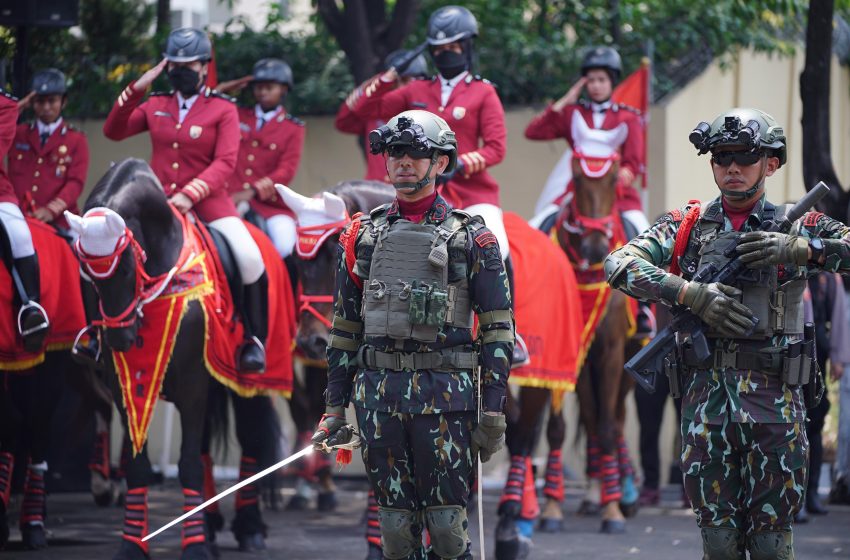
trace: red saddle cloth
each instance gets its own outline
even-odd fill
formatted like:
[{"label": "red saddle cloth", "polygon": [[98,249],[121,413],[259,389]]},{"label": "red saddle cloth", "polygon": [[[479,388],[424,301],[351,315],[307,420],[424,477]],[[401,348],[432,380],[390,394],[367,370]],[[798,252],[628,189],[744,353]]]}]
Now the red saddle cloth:
[{"label": "red saddle cloth", "polygon": [[293,386],[292,348],[295,332],[295,307],[286,268],[268,237],[255,227],[245,223],[263,255],[269,286],[269,335],[266,346],[266,371],[261,374],[245,374],[238,370],[236,360],[238,350],[243,341],[243,327],[232,299],[226,277],[213,242],[203,225],[190,225],[183,216],[184,247],[178,262],[178,270],[155,299],[144,306],[136,343],[128,352],[113,352],[113,359],[121,386],[134,455],[140,452],[146,440],[147,433],[173,351],[182,320],[191,301],[200,301],[204,315],[206,332],[203,358],[207,369],[214,378],[243,397],[276,392],[288,397]]},{"label": "red saddle cloth", "polygon": [[570,391],[574,390],[579,368],[580,337],[583,329],[582,314],[575,275],[567,257],[560,248],[552,244],[546,235],[530,226],[517,214],[504,212],[504,222],[509,241],[511,258],[514,270],[516,328],[526,342],[531,360],[529,365],[511,370],[510,381],[518,385]]},{"label": "red saddle cloth", "polygon": [[50,329],[43,348],[38,353],[25,352],[17,327],[18,306],[12,278],[8,269],[0,263],[0,325],[0,371],[17,371],[29,369],[43,362],[47,351],[63,350],[71,347],[76,335],[86,324],[79,279],[79,264],[67,241],[58,235],[53,228],[39,221],[27,218],[40,267],[40,285],[41,291],[40,304],[44,307],[50,322]]}]

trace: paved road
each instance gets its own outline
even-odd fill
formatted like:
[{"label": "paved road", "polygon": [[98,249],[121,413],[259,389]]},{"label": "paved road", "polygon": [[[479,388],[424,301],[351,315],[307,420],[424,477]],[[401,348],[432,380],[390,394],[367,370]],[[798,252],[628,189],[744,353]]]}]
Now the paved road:
[{"label": "paved road", "polygon": [[[678,488],[665,488],[663,507],[645,508],[629,522],[627,535],[611,536],[598,534],[599,519],[575,516],[579,497],[578,489],[568,490],[566,530],[558,534],[536,534],[531,559],[564,558],[679,560],[700,557],[701,551],[698,533],[691,511],[679,508]],[[361,519],[366,499],[363,482],[349,480],[341,482],[340,507],[335,513],[321,515],[316,512],[265,512],[269,528],[268,550],[261,554],[248,555],[238,552],[232,535],[226,532],[219,535],[220,559],[225,560],[263,558],[287,560],[358,560],[366,556]],[[102,509],[94,506],[89,496],[82,494],[51,495],[48,525],[51,533],[51,547],[45,551],[29,552],[21,550],[19,533],[13,528],[12,540],[0,559],[45,560],[110,559],[120,536],[122,509],[115,507]],[[796,529],[797,560],[850,559],[850,507],[831,506],[830,513]],[[179,489],[170,484],[151,489],[151,528],[157,528],[180,513]],[[173,529],[157,540],[151,551],[153,558],[170,559],[179,557],[179,531]],[[487,491],[485,495],[487,557],[493,559],[492,533],[498,496],[497,491]],[[227,499],[224,508],[225,514],[231,515],[232,500]]]}]

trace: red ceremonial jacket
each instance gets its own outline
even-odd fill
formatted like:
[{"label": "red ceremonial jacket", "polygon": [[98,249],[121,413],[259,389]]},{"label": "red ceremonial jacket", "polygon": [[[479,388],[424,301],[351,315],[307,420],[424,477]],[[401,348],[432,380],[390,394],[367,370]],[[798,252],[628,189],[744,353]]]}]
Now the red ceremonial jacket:
[{"label": "red ceremonial jacket", "polygon": [[[364,151],[366,162],[366,172],[365,179],[378,181],[389,182],[384,154],[372,154],[369,148],[368,133],[387,123],[383,119],[367,118],[361,117],[353,112],[352,108],[357,100],[361,97],[365,87],[358,87],[350,93],[346,100],[341,104],[335,119],[335,127],[341,132],[358,135]],[[363,84],[368,85],[374,77]]]},{"label": "red ceremonial jacket", "polygon": [[[590,128],[596,128],[593,121],[593,113],[589,102],[581,99],[578,103],[565,106],[560,112],[554,111],[551,104],[530,122],[525,131],[526,138],[533,140],[549,140],[564,138],[573,147],[571,125],[574,112],[578,111],[583,117]],[[604,120],[600,128],[606,130],[615,128],[625,122],[628,128],[628,135],[620,150],[620,166],[630,170],[635,178],[640,174],[644,149],[644,140],[642,127],[637,112],[628,106],[613,103],[606,111]],[[618,184],[618,205],[621,210],[642,209],[639,193],[630,185]]]},{"label": "red ceremonial jacket", "polygon": [[[0,160],[7,155],[15,137],[18,114],[17,99],[0,88]],[[0,202],[10,202],[18,205],[18,200],[11,182],[8,177],[5,165],[0,165]]]},{"label": "red ceremonial jacket", "polygon": [[[256,130],[256,119],[255,108],[239,108],[238,113],[241,138],[236,169],[228,184],[228,189],[231,193],[252,188],[254,182],[267,177],[276,183],[289,185],[293,179],[300,163],[305,135],[305,127],[304,122],[288,114],[283,108],[271,121],[264,124],[260,131]],[[256,198],[251,200],[251,207],[264,219],[279,214],[295,215],[275,194],[270,200],[262,201]]]},{"label": "red ceremonial jacket", "polygon": [[239,130],[237,109],[232,100],[205,87],[180,124],[177,93],[154,93],[143,103],[145,92],[135,92],[132,82],[121,94],[110,112],[103,128],[106,137],[118,141],[145,131],[150,131],[152,150],[151,167],[169,197],[178,192],[188,196],[194,202],[193,209],[202,220],[208,222],[227,216],[239,216],[227,190],[227,182],[234,172],[239,146]]},{"label": "red ceremonial jacket", "polygon": [[442,194],[452,206],[462,209],[474,204],[485,203],[499,205],[499,185],[486,169],[501,162],[505,155],[506,133],[503,108],[495,89],[487,80],[469,74],[454,87],[445,107],[441,103],[441,82],[436,76],[429,80],[415,80],[396,90],[396,82],[385,82],[377,77],[366,83],[360,96],[354,102],[350,109],[357,116],[364,119],[381,119],[386,121],[406,110],[420,109],[430,111],[444,118],[457,137],[459,156],[465,167],[463,174],[457,174],[444,188]]},{"label": "red ceremonial jacket", "polygon": [[55,225],[67,229],[68,225],[63,214],[65,209],[79,215],[78,199],[81,194],[86,180],[89,163],[89,150],[86,136],[63,121],[42,146],[38,126],[34,123],[18,125],[13,145],[8,158],[9,176],[24,213],[31,213],[35,208],[44,207],[53,212]]}]

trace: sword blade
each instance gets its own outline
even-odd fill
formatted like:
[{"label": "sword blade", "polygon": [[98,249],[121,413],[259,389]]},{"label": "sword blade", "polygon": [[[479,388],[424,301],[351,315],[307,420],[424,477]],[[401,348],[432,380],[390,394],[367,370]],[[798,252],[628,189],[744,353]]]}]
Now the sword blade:
[{"label": "sword blade", "polygon": [[150,534],[142,538],[143,542],[149,540],[173,526],[181,522],[209,506],[243,487],[256,481],[284,466],[309,454],[314,450],[311,445],[281,461],[234,485],[186,513],[177,518]]}]

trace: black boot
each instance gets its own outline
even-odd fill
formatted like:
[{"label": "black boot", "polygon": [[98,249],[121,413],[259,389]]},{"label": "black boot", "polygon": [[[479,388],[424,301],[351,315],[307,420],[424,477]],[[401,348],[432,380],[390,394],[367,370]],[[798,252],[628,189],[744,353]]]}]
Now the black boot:
[{"label": "black boot", "polygon": [[38,302],[40,298],[40,289],[39,266],[36,254],[31,256],[15,259],[13,277],[16,273],[20,280],[20,284],[16,284],[15,288],[21,302],[21,307],[17,317],[18,330],[23,339],[24,349],[28,352],[37,352],[42,349],[49,327],[49,321],[45,311]]},{"label": "black boot", "polygon": [[244,286],[243,322],[245,327],[245,340],[241,348],[238,362],[240,371],[254,373],[264,373],[266,365],[265,344],[268,332],[268,282],[267,277],[264,272],[258,281]]},{"label": "black boot", "polygon": [[[529,364],[531,360],[526,343],[522,338],[519,332],[515,332],[515,340],[511,362],[511,368],[518,368]],[[511,299],[511,310],[515,311],[515,292],[514,273],[511,259],[509,255],[504,261],[506,276],[507,276]]]}]

